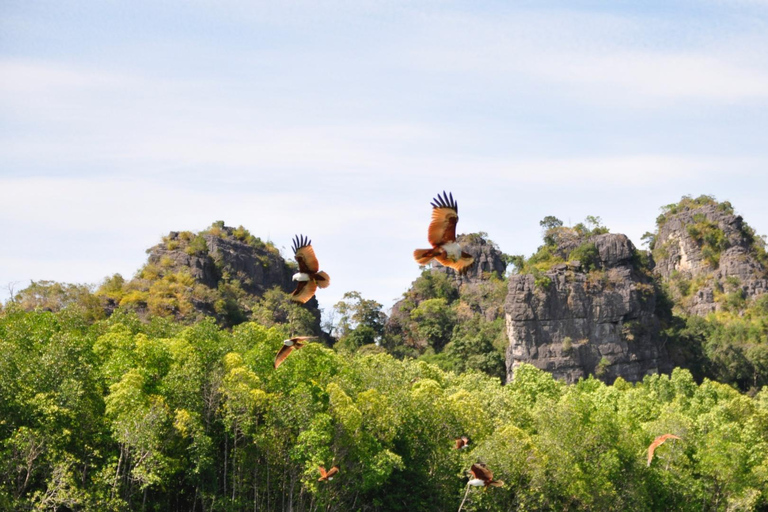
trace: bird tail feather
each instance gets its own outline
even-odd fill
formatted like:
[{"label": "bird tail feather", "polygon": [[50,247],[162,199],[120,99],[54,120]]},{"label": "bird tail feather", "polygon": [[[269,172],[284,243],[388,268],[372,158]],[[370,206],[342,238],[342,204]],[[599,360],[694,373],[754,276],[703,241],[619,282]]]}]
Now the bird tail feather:
[{"label": "bird tail feather", "polygon": [[328,274],[324,271],[320,271],[315,274],[315,280],[319,288],[325,288],[329,286],[330,282],[330,278]]}]

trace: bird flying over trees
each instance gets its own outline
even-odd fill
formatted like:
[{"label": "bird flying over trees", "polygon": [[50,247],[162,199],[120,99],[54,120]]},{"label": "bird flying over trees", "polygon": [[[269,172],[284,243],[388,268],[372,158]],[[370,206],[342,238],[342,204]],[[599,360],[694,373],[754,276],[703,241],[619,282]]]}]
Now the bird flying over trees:
[{"label": "bird flying over trees", "polygon": [[432,218],[428,231],[428,239],[433,248],[429,249],[418,249],[414,251],[414,258],[421,265],[426,265],[434,258],[443,265],[452,268],[460,273],[466,271],[474,261],[473,257],[462,250],[460,245],[456,241],[456,225],[458,221],[458,209],[457,204],[451,194],[446,194],[444,190],[442,196],[438,194],[431,204],[433,208],[432,213]]},{"label": "bird flying over trees", "polygon": [[333,466],[331,469],[326,472],[325,468],[323,466],[319,466],[320,477],[317,481],[328,481],[332,480],[334,475],[340,470],[337,466]]},{"label": "bird flying over trees", "polygon": [[275,370],[284,361],[293,350],[302,348],[307,340],[308,340],[317,338],[313,336],[301,336],[284,340],[283,345],[278,352],[275,359],[274,366]]},{"label": "bird flying over trees", "polygon": [[470,469],[471,476],[473,477],[469,480],[468,485],[475,486],[483,486],[486,488],[489,486],[500,487],[504,485],[503,481],[493,479],[493,473],[483,464],[473,464]]},{"label": "bird flying over trees", "polygon": [[655,438],[653,442],[650,445],[648,449],[647,462],[647,467],[651,464],[656,448],[663,444],[666,440],[670,439],[674,439],[681,440],[681,438],[675,435],[671,434],[665,434]]},{"label": "bird flying over trees", "polygon": [[469,440],[466,436],[462,436],[460,437],[455,439],[455,449],[460,449],[467,448]]},{"label": "bird flying over trees", "polygon": [[292,280],[297,281],[297,288],[291,293],[291,299],[296,302],[305,303],[313,297],[318,287],[325,288],[330,285],[330,278],[326,272],[319,271],[319,263],[309,240],[304,235],[299,235],[293,238],[293,246],[294,256],[299,266],[299,272],[293,275]]}]

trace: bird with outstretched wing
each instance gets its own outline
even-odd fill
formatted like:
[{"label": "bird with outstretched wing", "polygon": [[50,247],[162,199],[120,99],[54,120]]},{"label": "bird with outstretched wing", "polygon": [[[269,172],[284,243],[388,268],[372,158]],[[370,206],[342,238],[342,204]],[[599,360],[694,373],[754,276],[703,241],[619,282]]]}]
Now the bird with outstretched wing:
[{"label": "bird with outstretched wing", "polygon": [[433,208],[432,213],[432,219],[428,229],[428,241],[432,245],[432,249],[418,249],[414,251],[414,258],[421,265],[425,265],[434,259],[443,265],[452,268],[460,273],[464,272],[474,263],[474,258],[462,249],[456,241],[456,225],[458,221],[458,206],[451,193],[447,195],[444,190],[441,197],[439,193],[431,204]]},{"label": "bird with outstretched wing", "polygon": [[681,440],[681,438],[675,435],[671,434],[664,434],[655,438],[653,442],[649,445],[647,457],[647,466],[650,466],[656,449],[669,439]]},{"label": "bird with outstretched wing", "polygon": [[299,266],[299,272],[293,275],[292,280],[297,281],[297,288],[291,293],[291,299],[296,302],[305,303],[313,297],[318,287],[325,288],[330,285],[330,278],[327,273],[319,270],[319,263],[312,247],[311,242],[308,238],[302,235],[299,235],[293,238],[293,246],[294,256]]},{"label": "bird with outstretched wing", "polygon": [[470,473],[472,477],[469,481],[467,485],[478,486],[483,486],[486,488],[490,486],[500,487],[504,485],[504,482],[499,480],[494,480],[492,472],[483,464],[473,464],[470,469]]},{"label": "bird with outstretched wing", "polygon": [[299,336],[284,340],[283,344],[275,357],[274,366],[275,369],[295,350],[302,348],[307,340],[308,340],[317,338],[313,336]]},{"label": "bird with outstretched wing", "polygon": [[327,472],[323,466],[319,466],[320,478],[318,478],[318,481],[328,481],[332,480],[334,476],[338,473],[339,469],[338,466],[334,466],[329,470]]}]

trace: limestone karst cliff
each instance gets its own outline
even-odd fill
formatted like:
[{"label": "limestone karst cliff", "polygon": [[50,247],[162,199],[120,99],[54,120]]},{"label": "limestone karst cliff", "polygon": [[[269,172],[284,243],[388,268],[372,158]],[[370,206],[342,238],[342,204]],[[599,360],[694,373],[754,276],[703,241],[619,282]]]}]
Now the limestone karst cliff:
[{"label": "limestone karst cliff", "polygon": [[718,203],[709,195],[694,199],[686,197],[679,203],[666,206],[657,220],[657,231],[653,240],[653,253],[656,265],[655,270],[669,286],[670,291],[679,307],[686,313],[702,316],[721,309],[730,302],[737,302],[742,299],[745,306],[754,298],[768,292],[768,272],[765,266],[768,262],[761,240],[727,202]]},{"label": "limestone karst cliff", "polygon": [[[552,247],[562,261],[543,272],[517,274],[510,277],[507,297],[505,302],[506,330],[509,342],[507,353],[507,378],[512,380],[516,366],[522,363],[530,363],[568,382],[593,374],[608,382],[620,376],[629,381],[640,381],[646,374],[671,371],[671,365],[659,332],[659,320],[656,313],[656,291],[648,266],[642,262],[632,242],[623,234],[599,234],[577,240],[579,245],[572,243],[574,236],[566,237],[572,250],[564,249],[562,244]],[[587,262],[567,256],[588,256]],[[576,247],[585,248],[577,253]]]},{"label": "limestone karst cliff", "polygon": [[244,227],[232,228],[219,221],[200,233],[186,231],[169,233],[160,243],[147,250],[148,261],[134,278],[121,286],[115,304],[163,316],[172,316],[181,320],[195,320],[211,315],[224,325],[232,325],[252,318],[268,325],[288,322],[292,310],[300,308],[305,312],[294,323],[305,331],[320,333],[320,314],[315,297],[303,306],[292,304],[286,295],[294,286],[290,278],[295,271],[294,262],[285,260],[273,245],[253,236]]}]

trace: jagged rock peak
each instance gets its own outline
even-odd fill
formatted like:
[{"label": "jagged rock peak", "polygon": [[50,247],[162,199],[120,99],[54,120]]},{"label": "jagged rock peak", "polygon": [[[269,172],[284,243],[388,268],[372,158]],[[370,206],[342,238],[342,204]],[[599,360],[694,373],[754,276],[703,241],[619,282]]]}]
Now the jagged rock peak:
[{"label": "jagged rock peak", "polygon": [[651,245],[655,262],[655,270],[669,286],[674,299],[686,312],[699,315],[704,315],[722,308],[731,294],[742,295],[746,303],[756,296],[768,292],[768,257],[765,252],[764,241],[735,211],[729,202],[717,202],[713,196],[701,196],[694,199],[687,195],[678,203],[668,205],[662,208],[662,213],[657,219],[657,231],[652,238]]},{"label": "jagged rock peak", "polygon": [[646,374],[672,371],[669,356],[659,340],[660,322],[656,313],[657,295],[647,259],[624,234],[605,233],[607,229],[597,224],[593,230],[566,228],[561,225],[549,226],[545,236],[545,245],[527,261],[516,263],[521,273],[510,276],[505,308],[508,341],[507,358],[507,380],[513,379],[515,368],[522,363],[528,363],[550,372],[557,378],[572,382],[592,374],[610,383],[619,376],[629,381],[640,381]]},{"label": "jagged rock peak", "polygon": [[254,295],[260,295],[268,289],[277,286],[287,291],[291,288],[291,275],[292,271],[275,246],[252,235],[242,226],[235,228],[227,226],[219,220],[206,230],[196,234],[188,231],[171,232],[157,245],[149,249],[148,263],[158,266],[162,272],[172,272],[183,268],[188,270],[195,280],[211,288],[216,288],[221,280],[237,279],[245,292]]}]

